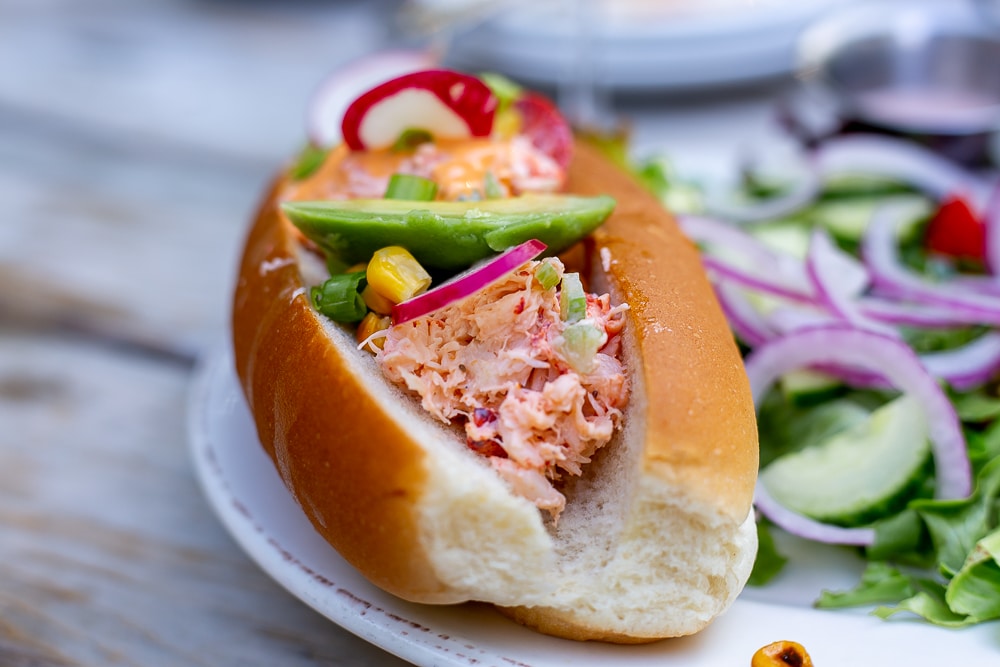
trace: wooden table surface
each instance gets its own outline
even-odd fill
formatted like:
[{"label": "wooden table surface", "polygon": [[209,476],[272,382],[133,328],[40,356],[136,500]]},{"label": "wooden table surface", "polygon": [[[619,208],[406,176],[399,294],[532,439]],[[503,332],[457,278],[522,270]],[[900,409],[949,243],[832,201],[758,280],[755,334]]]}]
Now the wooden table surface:
[{"label": "wooden table surface", "polygon": [[[391,665],[403,663],[342,630],[292,597],[253,564],[226,533],[200,493],[187,452],[184,412],[195,356],[225,335],[229,295],[244,229],[268,178],[303,141],[303,109],[323,73],[354,56],[401,43],[392,19],[400,2],[279,2],[219,0],[0,0],[0,341],[0,666],[202,665],[207,666]],[[637,136],[650,146],[675,135],[678,144],[727,140],[714,129],[719,119],[702,109],[681,106],[668,113],[648,105],[636,111]],[[758,100],[726,110],[741,117],[740,131],[751,134],[767,122]]]}]

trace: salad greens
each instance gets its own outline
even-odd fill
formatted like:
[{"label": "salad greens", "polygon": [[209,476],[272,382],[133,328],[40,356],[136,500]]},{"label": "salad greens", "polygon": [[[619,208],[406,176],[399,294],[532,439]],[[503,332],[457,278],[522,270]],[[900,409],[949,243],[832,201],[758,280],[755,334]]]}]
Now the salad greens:
[{"label": "salad greens", "polygon": [[[814,605],[825,610],[869,605],[884,620],[906,611],[940,626],[959,627],[1000,618],[1000,384],[1000,379],[967,391],[946,390],[961,421],[976,482],[974,494],[962,500],[934,500],[934,469],[930,459],[914,473],[903,493],[884,503],[878,515],[865,515],[863,523],[875,529],[875,543],[866,548],[829,546],[833,549],[856,549],[868,562],[857,587],[844,591],[824,591]],[[913,204],[913,222],[899,239],[902,262],[929,277],[946,278],[967,267],[958,262],[943,261],[925,250],[924,235],[935,206],[929,198],[905,185],[886,178],[853,175],[829,180],[811,204],[781,219],[755,224],[760,227],[801,227],[805,233],[814,225],[826,227],[841,248],[856,255],[868,215],[886,198],[909,198]],[[855,432],[880,408],[900,394],[894,392],[852,388],[838,382],[808,382],[793,390],[778,384],[765,396],[758,414],[762,469],[806,449],[818,447],[841,434]],[[661,156],[632,167],[639,179],[677,214],[704,214],[702,193],[694,183],[680,179]],[[949,350],[965,345],[991,330],[986,325],[942,328],[899,327],[904,340],[919,354]],[[749,584],[762,587],[778,577],[790,560],[779,549],[771,532],[778,529],[762,517],[758,522],[759,550]],[[782,195],[783,186],[749,171],[744,175],[740,197],[752,200]],[[743,351],[750,347],[738,340]],[[743,228],[753,232],[753,224]]]}]

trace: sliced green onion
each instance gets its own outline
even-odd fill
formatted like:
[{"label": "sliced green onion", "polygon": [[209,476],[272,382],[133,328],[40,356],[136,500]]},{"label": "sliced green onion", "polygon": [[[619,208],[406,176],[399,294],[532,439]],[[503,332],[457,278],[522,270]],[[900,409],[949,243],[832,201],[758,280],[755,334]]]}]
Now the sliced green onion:
[{"label": "sliced green onion", "polygon": [[586,296],[578,273],[567,273],[563,275],[560,296],[560,315],[562,320],[571,323],[577,322],[586,316]]},{"label": "sliced green onion", "polygon": [[433,201],[436,196],[438,187],[436,183],[426,178],[410,174],[395,173],[391,176],[384,197],[386,199],[418,201]]},{"label": "sliced green onion", "polygon": [[539,283],[543,289],[547,290],[558,285],[560,278],[559,272],[555,267],[553,262],[543,260],[535,271],[535,278]]},{"label": "sliced green onion", "polygon": [[567,326],[563,333],[563,342],[561,350],[568,364],[576,371],[583,374],[590,373],[594,368],[594,357],[604,341],[603,332],[590,322],[582,321]]},{"label": "sliced green onion", "polygon": [[486,199],[500,199],[506,196],[504,189],[492,171],[487,171],[484,178],[484,194]]},{"label": "sliced green onion", "polygon": [[499,102],[498,112],[503,110],[522,96],[523,91],[522,87],[510,79],[500,74],[491,72],[486,72],[479,75],[479,77],[490,89]]},{"label": "sliced green onion", "polygon": [[328,153],[327,149],[321,147],[310,143],[303,148],[289,172],[289,177],[293,180],[302,180],[309,177],[317,171],[324,161]]},{"label": "sliced green onion", "polygon": [[392,147],[392,152],[406,152],[411,151],[418,147],[419,145],[433,141],[433,136],[426,130],[413,128],[409,128],[402,132]]},{"label": "sliced green onion", "polygon": [[311,300],[317,311],[336,322],[355,322],[361,320],[367,312],[367,307],[359,290],[362,282],[365,278],[365,271],[352,273],[335,275],[319,286],[312,287],[310,291]]}]

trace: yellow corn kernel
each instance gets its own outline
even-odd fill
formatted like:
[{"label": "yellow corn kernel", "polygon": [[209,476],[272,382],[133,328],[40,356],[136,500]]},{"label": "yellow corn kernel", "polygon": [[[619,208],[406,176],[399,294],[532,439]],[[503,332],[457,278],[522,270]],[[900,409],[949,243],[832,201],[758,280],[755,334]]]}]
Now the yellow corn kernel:
[{"label": "yellow corn kernel", "polygon": [[373,289],[370,285],[366,285],[361,294],[362,298],[369,309],[380,315],[388,315],[392,312],[393,303]]},{"label": "yellow corn kernel", "polygon": [[368,264],[366,276],[369,287],[380,295],[394,304],[404,301],[424,291],[430,285],[431,277],[411,254],[405,249],[399,246],[389,246],[376,251]]},{"label": "yellow corn kernel", "polygon": [[367,270],[367,262],[361,262],[350,266],[343,271],[343,273],[353,273],[365,271]]},{"label": "yellow corn kernel", "polygon": [[751,667],[813,667],[811,657],[801,644],[791,641],[777,641],[762,647],[752,656]]},{"label": "yellow corn kernel", "polygon": [[[362,343],[375,333],[389,328],[391,324],[391,318],[381,316],[373,312],[369,312],[360,322],[356,331],[355,337],[358,342]],[[376,348],[381,349],[384,345],[384,339],[380,337],[371,341],[366,345],[366,349],[371,352],[376,352]]]}]

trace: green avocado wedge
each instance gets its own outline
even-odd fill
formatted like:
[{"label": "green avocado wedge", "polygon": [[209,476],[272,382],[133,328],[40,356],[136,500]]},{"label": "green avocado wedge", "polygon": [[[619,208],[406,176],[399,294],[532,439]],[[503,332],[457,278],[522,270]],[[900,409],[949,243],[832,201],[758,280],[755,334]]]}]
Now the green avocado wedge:
[{"label": "green avocado wedge", "polygon": [[517,197],[476,201],[435,202],[378,199],[308,202],[287,202],[281,205],[282,211],[305,235],[330,254],[349,264],[368,260],[377,249],[393,245],[403,246],[425,267],[440,269],[463,269],[478,261],[531,239],[539,239],[547,245],[549,254],[559,253],[598,227],[612,212],[616,201],[609,196],[586,197],[552,194],[529,194]]}]

